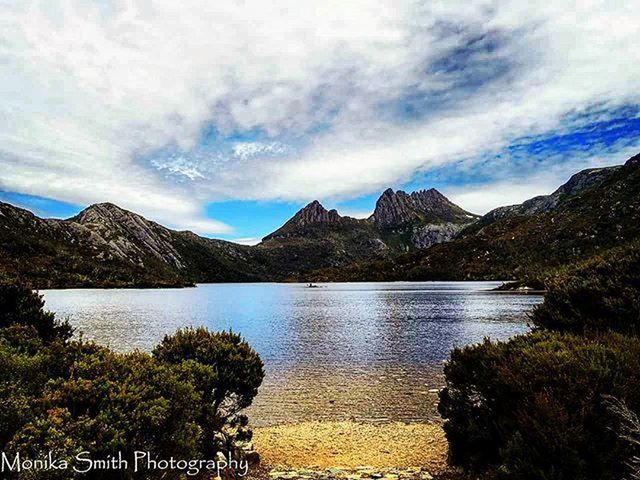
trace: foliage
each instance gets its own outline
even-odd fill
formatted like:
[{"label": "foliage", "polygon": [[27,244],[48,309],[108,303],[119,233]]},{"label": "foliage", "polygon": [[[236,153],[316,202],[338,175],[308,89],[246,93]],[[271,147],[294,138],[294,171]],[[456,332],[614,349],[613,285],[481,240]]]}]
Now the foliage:
[{"label": "foliage", "polygon": [[[234,447],[233,442],[250,436],[241,410],[250,404],[263,378],[262,364],[258,356],[239,336],[229,333],[212,334],[203,329],[184,331],[166,338],[153,355],[139,352],[120,354],[92,343],[72,340],[69,326],[56,320],[53,314],[43,311],[41,298],[27,289],[16,287],[0,287],[0,441],[0,448],[10,456],[18,451],[26,458],[43,458],[51,450],[56,458],[72,460],[80,451],[89,451],[92,458],[102,458],[122,452],[125,458],[131,458],[134,450],[147,451],[159,458],[207,459]],[[38,479],[63,479],[76,478],[71,470],[38,472]],[[123,472],[115,470],[93,471],[91,478],[101,479],[122,478]],[[147,478],[145,472],[128,472],[127,478]],[[222,407],[230,402],[235,406],[234,415],[229,415]],[[162,478],[178,478],[181,472],[175,471]],[[221,435],[225,442],[216,441]]]},{"label": "foliage", "polygon": [[[547,278],[545,301],[533,311],[534,331],[505,342],[490,342],[455,350],[445,369],[447,385],[441,395],[440,412],[446,420],[445,427],[450,447],[450,462],[473,471],[496,471],[505,478],[548,480],[591,479],[605,480],[623,478],[633,457],[638,455],[637,443],[629,442],[626,423],[640,412],[640,301],[640,251],[636,242],[609,251],[575,265],[563,268]],[[624,405],[626,413],[611,408],[611,398]]]},{"label": "foliage", "polygon": [[162,362],[180,366],[185,374],[189,375],[191,382],[204,400],[199,415],[207,438],[218,440],[222,446],[229,448],[236,440],[249,440],[252,434],[246,429],[247,417],[239,413],[250,405],[257,392],[264,376],[263,363],[255,351],[238,335],[231,332],[212,333],[203,328],[180,330],[171,336],[167,336],[153,351],[154,357]]},{"label": "foliage", "polygon": [[11,285],[0,285],[0,329],[19,326],[33,329],[42,340],[49,341],[56,339],[67,340],[72,336],[72,330],[68,322],[56,322],[54,314],[43,310],[44,302],[41,296],[21,286]]},{"label": "foliage", "polygon": [[623,398],[636,412],[640,405],[640,342],[638,338],[611,333],[591,338],[545,331],[539,331],[504,342],[486,342],[454,351],[446,368],[447,388],[442,392],[439,410],[446,419],[445,429],[450,447],[450,462],[478,472],[496,468],[503,477],[522,479],[586,479],[611,480],[621,478],[628,453],[626,446],[610,428],[612,419],[604,403],[603,394]]},{"label": "foliage", "polygon": [[576,266],[565,268],[545,281],[547,291],[544,303],[535,308],[532,317],[537,326],[555,330],[582,333],[586,331],[601,331],[609,329],[625,333],[640,334],[640,245],[635,243],[592,258]]}]

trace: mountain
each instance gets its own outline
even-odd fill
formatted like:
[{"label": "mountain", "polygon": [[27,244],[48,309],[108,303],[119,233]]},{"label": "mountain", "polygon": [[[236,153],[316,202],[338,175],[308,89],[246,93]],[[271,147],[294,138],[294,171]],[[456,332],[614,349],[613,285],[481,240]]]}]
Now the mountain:
[{"label": "mountain", "polygon": [[575,175],[551,195],[536,197],[519,205],[504,207],[490,212],[475,223],[463,229],[454,240],[391,258],[358,263],[346,268],[317,271],[307,277],[314,280],[462,280],[539,278],[545,271],[590,257],[610,248],[625,244],[640,237],[640,154],[628,160],[623,166],[585,170]]},{"label": "mountain", "polygon": [[315,269],[333,267],[339,268],[361,261],[384,258],[452,239],[464,226],[469,225],[479,218],[454,204],[435,189],[409,193],[387,189],[377,201],[374,213],[368,219],[357,219],[341,215],[335,210],[328,210],[317,201],[313,201],[298,212],[280,228],[265,237],[255,250],[262,260],[285,277],[295,278]]},{"label": "mountain", "polygon": [[406,250],[411,247],[420,248],[425,248],[434,244],[448,241],[455,237],[465,226],[477,221],[480,217],[464,210],[450,201],[436,189],[423,190],[409,194],[402,191],[395,192],[391,189],[387,189],[376,202],[376,207],[372,217],[377,229],[382,232],[388,243],[404,246]]},{"label": "mountain", "polygon": [[[0,202],[0,281],[23,282],[35,288],[78,287],[94,286],[103,287],[179,286],[200,282],[279,281],[293,278],[319,268],[342,267],[358,261],[382,258],[429,244],[450,239],[454,230],[476,219],[435,191],[418,192],[410,195],[400,192],[391,194],[387,190],[378,202],[374,215],[369,220],[340,216],[336,210],[326,210],[317,200],[303,208],[280,228],[264,238],[259,245],[251,247],[220,240],[204,238],[187,231],[175,231],[110,203],[94,204],[70,219],[42,219],[25,210]],[[385,206],[388,201],[405,207],[394,210]],[[430,227],[428,240],[423,234]],[[391,222],[382,227],[380,222]]]},{"label": "mountain", "polygon": [[23,282],[35,288],[102,286],[110,287],[183,286],[196,281],[246,281],[261,280],[265,274],[251,259],[250,248],[228,242],[206,239],[189,232],[178,232],[166,228],[141,216],[108,203],[93,205],[74,217],[66,220],[42,219],[25,210],[0,202],[0,280]]},{"label": "mountain", "polygon": [[498,220],[523,215],[530,215],[547,212],[553,210],[562,200],[579,193],[591,187],[598,186],[611,176],[615,172],[621,168],[621,166],[614,166],[612,167],[596,168],[586,169],[574,174],[569,180],[550,195],[537,196],[522,203],[517,205],[499,207],[489,212],[480,219],[473,227],[476,231]]}]

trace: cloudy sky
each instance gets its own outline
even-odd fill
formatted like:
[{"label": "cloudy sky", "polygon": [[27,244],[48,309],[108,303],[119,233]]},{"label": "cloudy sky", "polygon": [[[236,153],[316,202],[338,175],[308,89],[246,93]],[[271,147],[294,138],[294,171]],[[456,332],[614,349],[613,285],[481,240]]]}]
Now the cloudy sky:
[{"label": "cloudy sky", "polygon": [[552,191],[572,173],[586,167],[620,163],[640,149],[640,14],[633,2],[594,0],[523,1],[285,0],[0,0],[0,198],[47,216],[68,217],[90,203],[110,201],[177,229],[190,229],[206,235],[249,242],[273,230],[306,202],[316,199],[349,215],[364,216],[371,212],[378,194],[387,187],[413,189],[435,187],[465,208],[477,213]]}]

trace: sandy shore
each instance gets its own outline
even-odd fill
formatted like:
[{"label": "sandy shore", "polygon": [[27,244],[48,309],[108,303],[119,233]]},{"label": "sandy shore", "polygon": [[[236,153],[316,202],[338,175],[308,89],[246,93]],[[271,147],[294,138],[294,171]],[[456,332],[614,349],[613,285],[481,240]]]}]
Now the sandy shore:
[{"label": "sandy shore", "polygon": [[343,422],[305,422],[296,424],[265,427],[254,429],[254,444],[262,459],[262,464],[269,467],[300,468],[308,467],[322,469],[334,467],[355,468],[359,466],[371,466],[377,468],[399,468],[422,467],[432,472],[443,470],[446,464],[447,444],[441,426],[435,423],[402,423],[370,424],[345,421]]}]

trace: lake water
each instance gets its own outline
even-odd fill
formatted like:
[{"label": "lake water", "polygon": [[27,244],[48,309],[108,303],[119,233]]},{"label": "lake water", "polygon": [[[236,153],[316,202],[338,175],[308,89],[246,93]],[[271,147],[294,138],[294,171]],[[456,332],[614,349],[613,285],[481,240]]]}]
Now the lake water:
[{"label": "lake water", "polygon": [[181,327],[203,325],[212,330],[232,330],[242,334],[259,353],[264,361],[267,375],[249,414],[255,426],[305,420],[348,419],[375,422],[395,420],[422,421],[434,418],[437,396],[432,390],[442,386],[442,368],[451,348],[481,341],[485,337],[502,340],[527,330],[527,312],[541,300],[541,296],[488,292],[500,282],[413,282],[409,283],[369,283],[319,284],[319,289],[297,284],[203,284],[191,289],[145,290],[43,290],[47,309],[55,311],[59,318],[66,318],[86,337],[123,352],[138,349],[148,351],[166,335]]}]

